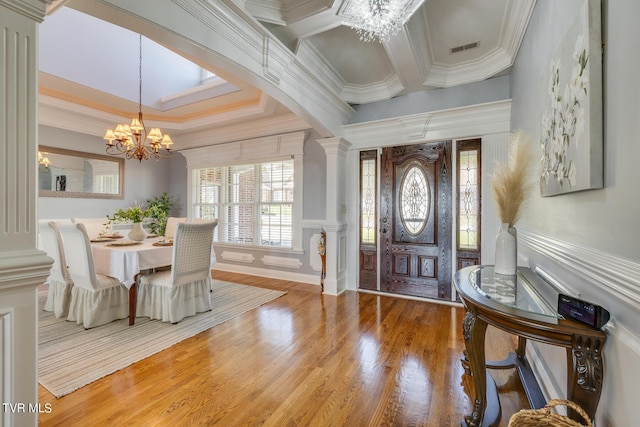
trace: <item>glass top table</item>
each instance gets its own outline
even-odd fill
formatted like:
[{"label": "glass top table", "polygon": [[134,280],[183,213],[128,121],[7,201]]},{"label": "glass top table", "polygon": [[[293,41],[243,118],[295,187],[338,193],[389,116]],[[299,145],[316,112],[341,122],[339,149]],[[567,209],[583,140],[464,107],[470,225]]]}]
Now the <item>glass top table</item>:
[{"label": "glass top table", "polygon": [[[515,275],[505,275],[494,273],[494,266],[479,266],[469,271],[469,282],[481,295],[506,307],[530,313],[548,317],[551,322],[556,323],[558,315],[555,309],[545,299],[540,292],[544,290],[548,293],[553,292],[549,285],[534,274],[528,269],[519,269]],[[557,301],[557,292],[553,296]]]},{"label": "glass top table", "polygon": [[[472,376],[475,392],[472,413],[464,418],[460,425],[468,427],[493,426],[498,424],[501,412],[496,385],[487,369],[517,369],[531,407],[539,408],[545,405],[544,396],[526,359],[526,341],[531,340],[565,348],[567,359],[567,398],[581,406],[591,419],[594,417],[600,397],[604,375],[604,356],[603,352],[606,335],[604,331],[559,316],[554,306],[558,299],[559,291],[528,268],[518,267],[516,275],[503,275],[495,273],[492,265],[466,266],[455,273],[453,283],[466,310],[462,324],[465,347],[462,362],[466,372]],[[488,325],[518,336],[518,347],[502,361],[487,361],[485,355],[485,335]],[[581,421],[580,415],[569,409],[569,415],[577,421]]]}]

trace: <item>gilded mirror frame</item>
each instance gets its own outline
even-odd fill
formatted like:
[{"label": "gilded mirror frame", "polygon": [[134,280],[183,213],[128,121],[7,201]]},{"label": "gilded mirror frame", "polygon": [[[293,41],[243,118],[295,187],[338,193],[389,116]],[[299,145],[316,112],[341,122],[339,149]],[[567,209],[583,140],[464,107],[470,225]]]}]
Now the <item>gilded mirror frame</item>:
[{"label": "gilded mirror frame", "polygon": [[70,198],[83,198],[106,199],[124,199],[124,158],[117,158],[105,155],[91,153],[64,149],[41,145],[38,150],[43,153],[48,153],[76,157],[86,159],[94,159],[112,162],[116,163],[118,167],[118,193],[103,193],[85,192],[63,191],[46,190],[38,189],[38,196],[43,197]]}]

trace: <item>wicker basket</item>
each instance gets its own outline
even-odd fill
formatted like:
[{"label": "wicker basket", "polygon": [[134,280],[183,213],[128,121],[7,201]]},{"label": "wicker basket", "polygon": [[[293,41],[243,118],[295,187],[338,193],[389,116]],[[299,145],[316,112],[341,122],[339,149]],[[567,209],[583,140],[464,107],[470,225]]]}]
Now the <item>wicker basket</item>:
[{"label": "wicker basket", "polygon": [[[542,426],[561,427],[592,427],[592,423],[585,411],[578,405],[571,401],[558,399],[554,399],[549,401],[547,405],[543,408],[539,409],[522,410],[512,415],[508,425],[510,427],[538,427]],[[582,424],[568,417],[554,413],[551,411],[554,406],[566,406],[574,410],[585,419],[586,424]]]}]

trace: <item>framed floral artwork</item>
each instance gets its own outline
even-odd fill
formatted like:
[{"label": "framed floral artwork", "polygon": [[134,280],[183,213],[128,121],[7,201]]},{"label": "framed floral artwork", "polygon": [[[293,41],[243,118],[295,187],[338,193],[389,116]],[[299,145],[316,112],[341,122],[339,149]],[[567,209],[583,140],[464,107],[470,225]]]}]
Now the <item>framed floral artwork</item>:
[{"label": "framed floral artwork", "polygon": [[583,0],[573,22],[568,22],[567,30],[552,59],[543,86],[547,89],[542,109],[541,132],[541,163],[540,190],[542,196],[550,196],[591,189],[603,188],[603,120],[602,97],[602,56],[600,0]]}]

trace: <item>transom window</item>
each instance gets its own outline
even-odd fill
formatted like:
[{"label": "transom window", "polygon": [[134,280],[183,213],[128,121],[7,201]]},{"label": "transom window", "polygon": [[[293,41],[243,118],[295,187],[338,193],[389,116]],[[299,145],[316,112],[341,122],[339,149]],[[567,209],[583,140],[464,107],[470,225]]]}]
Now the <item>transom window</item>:
[{"label": "transom window", "polygon": [[271,246],[287,248],[293,248],[294,170],[294,159],[239,165],[193,169],[193,212],[195,218],[210,219],[218,219],[218,225],[215,230],[214,241],[221,242],[261,246]]}]

